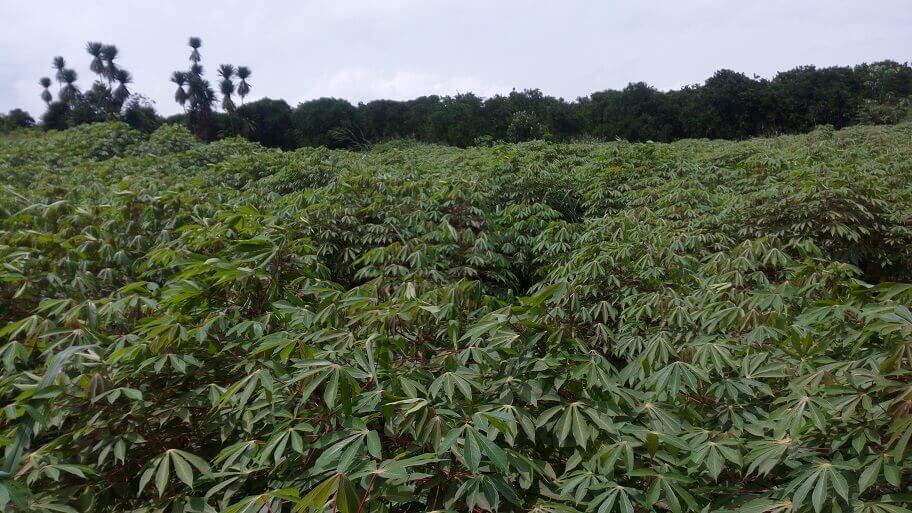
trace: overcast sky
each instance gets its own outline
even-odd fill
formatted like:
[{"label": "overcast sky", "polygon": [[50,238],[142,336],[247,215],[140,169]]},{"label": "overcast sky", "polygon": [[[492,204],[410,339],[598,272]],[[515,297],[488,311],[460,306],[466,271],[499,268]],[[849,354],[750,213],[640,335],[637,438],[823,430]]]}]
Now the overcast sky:
[{"label": "overcast sky", "polygon": [[0,0],[0,112],[21,106],[36,115],[43,111],[38,78],[52,75],[51,57],[62,54],[79,73],[82,88],[92,83],[84,43],[92,39],[119,46],[121,64],[134,74],[134,90],[151,98],[162,114],[178,112],[168,77],[173,70],[188,68],[187,36],[201,36],[203,63],[211,79],[220,62],[252,67],[252,100],[264,96],[286,99],[290,104],[323,96],[342,97],[354,102],[381,98],[406,99],[422,95],[472,92],[484,96],[527,87],[570,99],[599,90],[622,87],[633,81],[645,81],[663,90],[701,82],[721,67],[766,77],[801,64],[842,65],[885,59],[908,61],[912,52],[912,1],[908,0],[610,0],[565,0],[548,2],[533,0],[274,0],[270,1],[134,0]]}]

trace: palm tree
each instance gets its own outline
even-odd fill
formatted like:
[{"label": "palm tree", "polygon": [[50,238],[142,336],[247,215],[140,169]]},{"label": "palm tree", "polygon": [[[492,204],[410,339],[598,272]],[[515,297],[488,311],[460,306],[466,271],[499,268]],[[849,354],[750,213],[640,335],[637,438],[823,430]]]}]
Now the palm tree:
[{"label": "palm tree", "polygon": [[232,79],[235,74],[235,69],[233,65],[229,64],[221,64],[217,73],[222,77],[220,84],[220,89],[223,96],[222,107],[226,112],[233,112],[235,108],[235,104],[230,96],[235,92],[235,85]]},{"label": "palm tree", "polygon": [[121,68],[116,70],[115,78],[119,85],[113,93],[115,101],[122,106],[129,97],[131,93],[125,84],[132,83],[132,78],[130,74],[127,70]]},{"label": "palm tree", "polygon": [[190,81],[191,115],[195,121],[196,133],[199,138],[203,140],[208,140],[210,135],[212,106],[216,99],[215,93],[207,80],[197,78]]},{"label": "palm tree", "polygon": [[47,77],[42,77],[39,82],[39,83],[43,88],[41,95],[42,100],[49,106],[53,98],[49,90],[52,83],[51,79]]},{"label": "palm tree", "polygon": [[189,58],[192,63],[197,63],[201,60],[201,56],[199,52],[199,48],[201,47],[202,43],[200,37],[190,37],[189,40],[188,45],[193,49]]},{"label": "palm tree", "polygon": [[65,68],[66,64],[65,59],[61,56],[56,56],[53,60],[52,66],[56,71],[55,78],[61,88],[63,83],[63,72]]},{"label": "palm tree", "polygon": [[107,79],[110,85],[116,80],[117,72],[117,66],[114,62],[119,52],[118,48],[114,45],[104,45],[101,50],[101,56],[105,63],[104,70],[104,75]]},{"label": "palm tree", "polygon": [[203,140],[208,140],[210,131],[212,106],[216,99],[216,95],[209,82],[202,78],[200,74],[191,73],[186,76],[188,111],[189,121],[195,132],[198,137]]},{"label": "palm tree", "polygon": [[102,57],[103,44],[99,42],[88,42],[86,45],[86,50],[93,58],[90,64],[90,70],[99,75],[103,75],[104,71],[104,63]]},{"label": "palm tree", "polygon": [[231,97],[234,92],[235,87],[233,82],[227,79],[223,79],[220,84],[220,89],[223,96],[222,103],[222,107],[225,111],[230,113],[234,111],[235,105]]},{"label": "palm tree", "polygon": [[67,104],[71,104],[79,97],[79,90],[75,83],[78,78],[77,72],[72,69],[66,68],[62,70],[61,75],[62,80],[66,85],[62,87],[59,93],[59,97],[62,102]]},{"label": "palm tree", "polygon": [[217,72],[219,76],[220,76],[224,79],[228,79],[229,80],[233,78],[235,74],[235,67],[230,64],[221,64]]},{"label": "palm tree", "polygon": [[179,103],[186,111],[186,104],[188,100],[188,94],[184,87],[187,81],[186,74],[185,72],[175,71],[172,75],[170,80],[177,85],[174,98],[177,103]]},{"label": "palm tree", "polygon": [[250,77],[251,71],[248,67],[244,66],[238,66],[236,73],[240,81],[237,87],[237,92],[241,98],[242,104],[244,103],[244,98],[249,94],[250,90],[250,85],[246,79]]},{"label": "palm tree", "polygon": [[[188,123],[199,139],[208,140],[211,129],[211,121],[212,107],[216,100],[216,94],[209,82],[203,78],[204,69],[200,63],[201,57],[199,50],[203,42],[197,37],[190,37],[188,43],[192,50],[189,59],[191,63],[189,71],[177,71],[173,73],[171,79],[178,87],[175,93],[175,100],[185,107],[188,117]],[[229,69],[220,69],[220,73],[227,73]],[[229,98],[229,104],[233,104]]]},{"label": "palm tree", "polygon": [[187,80],[188,90],[188,100],[191,105],[191,109],[211,110],[212,105],[216,99],[215,93],[209,82],[198,75],[190,75]]}]

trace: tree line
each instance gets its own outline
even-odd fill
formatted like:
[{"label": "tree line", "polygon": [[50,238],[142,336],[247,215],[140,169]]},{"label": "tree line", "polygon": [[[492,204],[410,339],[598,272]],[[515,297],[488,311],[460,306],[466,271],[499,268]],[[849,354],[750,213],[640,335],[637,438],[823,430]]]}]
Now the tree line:
[{"label": "tree line", "polygon": [[[380,141],[403,138],[465,147],[499,141],[518,142],[535,139],[566,141],[584,138],[668,141],[687,138],[743,139],[750,137],[805,132],[818,125],[891,124],[909,118],[912,89],[912,65],[889,60],[852,66],[815,67],[807,65],[779,73],[770,80],[724,69],[700,84],[663,92],[643,82],[632,83],[621,90],[605,90],[571,101],[543,94],[538,88],[484,98],[471,93],[446,96],[429,95],[405,101],[381,100],[353,104],[343,99],[321,98],[303,102],[293,107],[283,100],[265,99],[244,103],[251,90],[251,68],[224,63],[218,67],[218,94],[205,76],[200,49],[203,41],[194,36],[187,41],[191,49],[189,70],[174,72],[170,79],[177,87],[174,98],[184,111],[166,118],[158,115],[149,101],[127,88],[133,79],[117,60],[117,46],[90,41],[85,49],[93,58],[89,69],[98,76],[91,88],[83,92],[77,84],[78,74],[60,57],[53,58],[58,99],[49,91],[53,84],[49,77],[40,78],[41,96],[48,108],[39,120],[45,129],[63,129],[81,124],[121,118],[135,128],[149,132],[166,122],[187,125],[200,139],[208,141],[238,135],[268,146],[286,149],[321,145],[333,148],[361,148]],[[0,130],[36,124],[29,114],[17,109],[0,118]]]},{"label": "tree line", "polygon": [[248,104],[246,114],[273,128],[266,143],[283,147],[322,145],[337,147],[400,138],[463,146],[498,140],[516,142],[532,139],[572,140],[582,138],[669,141],[686,138],[738,139],[808,131],[821,124],[839,128],[854,124],[893,124],[908,117],[912,92],[912,66],[888,61],[849,67],[816,68],[810,65],[777,74],[773,79],[752,78],[732,70],[720,70],[702,84],[665,92],[639,81],[619,90],[605,90],[570,102],[544,94],[538,89],[517,91],[484,99],[471,93],[453,96],[427,96],[405,101],[378,100],[354,105],[342,99],[324,98],[303,102],[293,109],[283,101],[265,100]]}]

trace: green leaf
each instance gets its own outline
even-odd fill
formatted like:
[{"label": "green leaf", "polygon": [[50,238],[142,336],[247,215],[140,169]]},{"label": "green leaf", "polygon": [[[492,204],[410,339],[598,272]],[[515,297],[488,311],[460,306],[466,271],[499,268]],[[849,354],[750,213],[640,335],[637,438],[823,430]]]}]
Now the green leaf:
[{"label": "green leaf", "polygon": [[193,486],[193,473],[189,463],[185,460],[177,453],[173,451],[169,451],[169,456],[172,463],[173,463],[175,472],[179,479],[192,489]]},{"label": "green leaf", "polygon": [[823,508],[827,498],[826,494],[828,487],[828,478],[829,472],[821,472],[816,482],[812,496],[812,503],[816,512],[819,513]]},{"label": "green leaf", "polygon": [[323,509],[333,492],[337,487],[338,475],[334,475],[319,484],[301,498],[295,505],[293,511],[297,513],[303,512],[308,510],[319,511]]},{"label": "green leaf", "polygon": [[714,447],[713,447],[708,450],[706,461],[706,466],[712,478],[716,480],[722,469],[724,461],[721,452]]},{"label": "green leaf", "polygon": [[576,442],[580,447],[585,448],[588,440],[587,426],[580,413],[580,408],[583,406],[571,407],[573,420],[572,423],[573,427],[572,429],[574,438]]},{"label": "green leaf", "polygon": [[338,486],[336,494],[336,505],[340,513],[358,513],[359,503],[359,498],[352,484],[346,476],[340,474],[338,478]]},{"label": "green leaf", "polygon": [[475,436],[471,432],[467,432],[464,441],[463,455],[467,466],[470,472],[475,473],[478,469],[480,463],[481,451]]},{"label": "green leaf", "polygon": [[170,458],[166,457],[162,457],[159,461],[155,476],[155,485],[159,493],[160,498],[163,495],[168,485],[170,472]]},{"label": "green leaf", "polygon": [[509,465],[506,453],[500,447],[490,440],[473,429],[470,434],[472,438],[477,438],[477,440],[484,453],[500,471],[506,473],[509,469]]},{"label": "green leaf", "polygon": [[859,479],[859,492],[861,493],[875,483],[880,473],[883,460],[880,458],[876,458],[873,463],[866,467],[861,473]]},{"label": "green leaf", "polygon": [[659,440],[658,433],[651,431],[646,434],[645,442],[645,446],[650,456],[654,456],[658,448]]},{"label": "green leaf", "polygon": [[377,431],[371,430],[367,436],[367,445],[369,453],[375,458],[382,459],[382,448],[380,439],[379,435]]}]

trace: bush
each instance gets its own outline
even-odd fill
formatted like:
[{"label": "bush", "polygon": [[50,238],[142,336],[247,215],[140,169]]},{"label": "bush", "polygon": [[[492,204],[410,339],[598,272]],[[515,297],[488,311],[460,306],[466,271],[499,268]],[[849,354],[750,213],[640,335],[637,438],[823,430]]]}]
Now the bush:
[{"label": "bush", "polygon": [[546,140],[550,138],[548,130],[537,118],[533,113],[523,111],[519,111],[513,115],[507,130],[507,136],[510,142],[523,142],[533,140]]},{"label": "bush", "polygon": [[856,116],[858,124],[874,124],[878,125],[889,124],[894,124],[909,119],[910,111],[912,111],[912,101],[908,98],[897,98],[887,101],[879,101],[868,99],[863,102]]},{"label": "bush", "polygon": [[26,112],[20,109],[13,109],[6,115],[0,115],[0,133],[10,132],[17,129],[33,127],[35,123],[33,118]]},{"label": "bush", "polygon": [[184,126],[176,124],[163,124],[151,134],[146,142],[138,146],[135,151],[136,154],[165,155],[172,153],[184,152],[197,147],[201,144],[191,132]]}]

